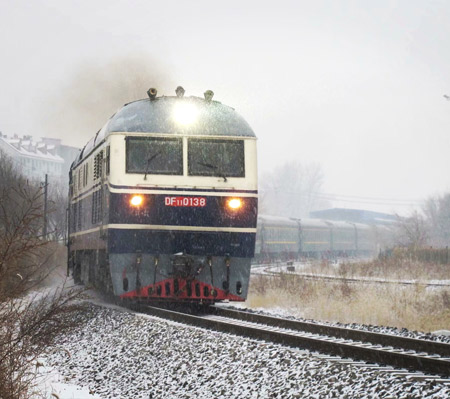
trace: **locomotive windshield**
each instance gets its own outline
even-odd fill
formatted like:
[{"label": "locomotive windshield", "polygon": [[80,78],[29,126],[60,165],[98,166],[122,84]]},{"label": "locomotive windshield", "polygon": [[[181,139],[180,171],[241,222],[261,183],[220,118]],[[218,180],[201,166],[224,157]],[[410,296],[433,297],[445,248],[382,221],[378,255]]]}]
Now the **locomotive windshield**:
[{"label": "locomotive windshield", "polygon": [[126,148],[126,173],[156,174],[160,174],[183,175],[183,170],[182,139],[176,138],[148,137],[127,137]]},{"label": "locomotive windshield", "polygon": [[241,140],[223,140],[201,139],[188,139],[188,173],[192,176],[216,176],[225,178],[228,177],[245,177],[244,148],[244,142]]}]

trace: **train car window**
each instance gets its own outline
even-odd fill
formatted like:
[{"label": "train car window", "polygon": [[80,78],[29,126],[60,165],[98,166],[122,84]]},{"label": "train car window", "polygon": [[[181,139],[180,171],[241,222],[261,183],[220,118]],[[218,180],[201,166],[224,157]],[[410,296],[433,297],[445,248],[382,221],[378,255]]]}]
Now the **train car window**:
[{"label": "train car window", "polygon": [[225,178],[230,177],[245,177],[244,144],[244,140],[224,140],[202,139],[190,139],[188,142],[188,174],[192,176],[216,176]]},{"label": "train car window", "polygon": [[182,142],[182,138],[144,137],[127,137],[126,148],[126,173],[153,174],[183,175],[183,165]]}]

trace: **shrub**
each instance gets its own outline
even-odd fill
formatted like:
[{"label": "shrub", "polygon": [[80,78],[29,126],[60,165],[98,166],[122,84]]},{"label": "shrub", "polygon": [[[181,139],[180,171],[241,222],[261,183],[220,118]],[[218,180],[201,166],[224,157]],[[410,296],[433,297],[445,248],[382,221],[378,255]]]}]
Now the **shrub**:
[{"label": "shrub", "polygon": [[74,323],[71,312],[78,308],[73,303],[80,295],[80,290],[68,289],[63,286],[43,291],[35,291],[43,282],[51,270],[50,258],[55,244],[48,242],[42,234],[43,220],[43,188],[28,181],[15,169],[9,158],[0,153],[0,391],[2,399],[20,399],[30,397],[36,380],[34,371],[37,359],[52,342],[57,335],[73,327]]}]

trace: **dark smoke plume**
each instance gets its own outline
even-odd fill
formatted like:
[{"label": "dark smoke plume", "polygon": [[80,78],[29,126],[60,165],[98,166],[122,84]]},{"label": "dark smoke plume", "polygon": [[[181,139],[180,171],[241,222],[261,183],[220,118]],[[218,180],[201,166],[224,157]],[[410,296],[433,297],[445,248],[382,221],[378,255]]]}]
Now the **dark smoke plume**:
[{"label": "dark smoke plume", "polygon": [[59,90],[49,102],[45,104],[43,125],[44,136],[61,138],[64,144],[82,147],[123,104],[147,97],[146,91],[151,87],[157,87],[159,94],[172,95],[177,85],[168,78],[166,69],[159,63],[149,58],[133,56],[129,56],[115,59],[103,65],[95,64],[88,65],[84,64],[70,80],[67,85]]}]

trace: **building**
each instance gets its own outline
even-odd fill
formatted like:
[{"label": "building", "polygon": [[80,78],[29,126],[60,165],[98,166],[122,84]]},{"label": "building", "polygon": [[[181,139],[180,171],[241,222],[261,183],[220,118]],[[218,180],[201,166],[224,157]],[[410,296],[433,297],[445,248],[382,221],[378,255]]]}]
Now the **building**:
[{"label": "building", "polygon": [[65,145],[61,144],[61,139],[47,138],[43,137],[42,141],[48,145],[52,145],[55,146],[56,152],[64,161],[62,168],[62,174],[64,181],[68,183],[68,177],[70,168],[73,162],[79,154],[81,150],[80,148]]},{"label": "building", "polygon": [[0,132],[0,150],[12,159],[24,176],[32,180],[43,181],[46,173],[51,180],[60,182],[64,184],[68,184],[68,172],[71,164],[79,152],[78,148],[62,145],[60,139],[47,138],[43,138],[36,140],[31,136],[27,135],[20,137],[16,134],[10,137]]}]

